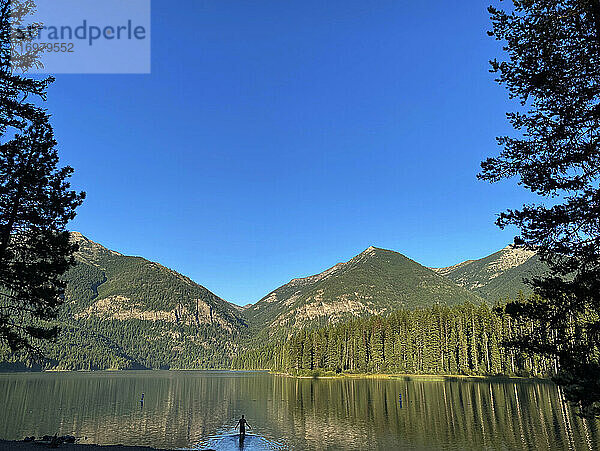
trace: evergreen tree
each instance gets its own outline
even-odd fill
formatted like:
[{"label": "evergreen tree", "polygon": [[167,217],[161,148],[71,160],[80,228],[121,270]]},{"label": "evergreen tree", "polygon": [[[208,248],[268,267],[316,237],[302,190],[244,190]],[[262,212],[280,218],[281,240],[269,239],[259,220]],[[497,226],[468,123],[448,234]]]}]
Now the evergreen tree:
[{"label": "evergreen tree", "polygon": [[77,248],[70,243],[66,225],[75,215],[75,210],[85,196],[70,190],[68,179],[72,172],[70,167],[59,168],[55,141],[47,112],[30,101],[32,97],[45,100],[46,87],[53,79],[37,80],[13,73],[15,64],[23,70],[35,65],[35,55],[26,54],[17,56],[11,53],[10,37],[15,27],[20,25],[31,6],[30,2],[0,0],[0,136],[0,343],[6,344],[13,350],[36,350],[35,340],[53,338],[58,333],[55,326],[38,322],[56,318],[65,284],[60,278],[74,262],[72,255]]},{"label": "evergreen tree", "polygon": [[512,344],[532,358],[536,354],[558,358],[559,370],[556,381],[563,385],[568,399],[577,403],[585,414],[600,416],[600,189],[598,184],[600,177],[600,0],[513,0],[513,9],[506,11],[490,7],[493,29],[489,35],[505,42],[506,61],[492,61],[492,71],[498,74],[497,81],[508,88],[511,97],[520,100],[521,110],[507,115],[516,132],[514,137],[501,137],[497,140],[503,149],[500,156],[483,161],[480,178],[494,182],[505,178],[518,177],[520,185],[552,202],[542,202],[502,213],[497,222],[500,227],[516,225],[522,233],[514,242],[536,250],[551,269],[551,274],[533,281],[537,296],[524,304],[510,303],[505,311],[514,317],[530,319],[536,327],[516,337]]}]

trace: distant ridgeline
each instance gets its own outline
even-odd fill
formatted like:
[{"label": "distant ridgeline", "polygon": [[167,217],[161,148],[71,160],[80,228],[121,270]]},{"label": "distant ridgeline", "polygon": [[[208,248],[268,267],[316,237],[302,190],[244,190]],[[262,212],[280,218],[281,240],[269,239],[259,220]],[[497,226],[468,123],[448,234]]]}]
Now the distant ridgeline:
[{"label": "distant ridgeline", "polygon": [[508,247],[486,258],[440,269],[426,268],[398,253],[371,247],[347,262],[338,264],[320,274],[290,281],[247,308],[242,308],[225,301],[188,278],[158,264],[139,257],[124,256],[73,232],[71,238],[81,246],[76,256],[77,265],[68,272],[64,304],[57,321],[62,331],[56,343],[41,344],[48,361],[35,363],[21,355],[12,355],[0,348],[0,369],[55,369],[78,370],[153,368],[190,369],[223,368],[272,369],[311,374],[316,371],[436,373],[453,374],[547,374],[552,368],[549,362],[528,360],[504,350],[500,343],[520,327],[492,313],[490,305],[529,290],[521,279],[541,274],[545,270],[535,254]]}]

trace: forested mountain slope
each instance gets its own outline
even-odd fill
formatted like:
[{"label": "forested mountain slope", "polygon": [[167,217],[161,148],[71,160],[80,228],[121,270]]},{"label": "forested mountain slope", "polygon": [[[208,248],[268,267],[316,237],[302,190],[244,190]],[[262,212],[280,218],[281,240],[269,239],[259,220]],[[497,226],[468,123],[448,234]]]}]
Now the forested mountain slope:
[{"label": "forested mountain slope", "polygon": [[247,308],[245,312],[251,325],[259,329],[268,327],[271,334],[278,330],[296,329],[309,325],[337,322],[347,318],[387,313],[402,308],[410,308],[427,306],[439,303],[451,305],[467,301],[480,302],[480,298],[446,278],[398,253],[392,251],[371,247],[345,263],[340,263],[319,274],[299,279],[295,279],[271,292],[257,303]]},{"label": "forested mountain slope", "polygon": [[491,303],[501,299],[515,299],[521,290],[526,296],[533,291],[523,280],[544,274],[548,269],[540,260],[535,252],[517,248],[511,245],[488,256],[477,260],[469,260],[450,267],[442,268],[431,268],[438,273],[449,278],[457,284],[477,294]]},{"label": "forested mountain slope", "polygon": [[188,278],[157,263],[149,261],[141,257],[126,256],[110,250],[76,232],[72,232],[72,239],[79,244],[80,249],[76,254],[77,265],[67,273],[66,278],[68,282],[65,299],[71,310],[78,319],[95,317],[104,319],[123,320],[133,319],[154,321],[161,320],[175,324],[196,325],[211,325],[229,332],[235,331],[245,324],[237,308]]},{"label": "forested mountain slope", "polygon": [[129,257],[108,249],[73,231],[72,240],[78,243],[80,248],[76,255],[77,264],[65,276],[68,283],[58,321],[62,331],[56,344],[44,344],[44,352],[52,359],[46,366],[70,369],[138,368],[200,368],[226,366],[236,348],[236,337],[246,330],[246,322],[237,308],[188,278],[159,264],[140,257]]}]

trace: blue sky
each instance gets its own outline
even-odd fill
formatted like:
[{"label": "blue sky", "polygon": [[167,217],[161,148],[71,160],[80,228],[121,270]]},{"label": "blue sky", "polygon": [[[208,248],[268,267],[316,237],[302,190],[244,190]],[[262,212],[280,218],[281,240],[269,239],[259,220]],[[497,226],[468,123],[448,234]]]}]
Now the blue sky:
[{"label": "blue sky", "polygon": [[396,250],[427,266],[442,266],[489,254],[511,242],[515,230],[501,231],[494,225],[495,214],[529,198],[512,182],[492,185],[475,180],[481,159],[498,152],[494,137],[509,130],[503,114],[511,108],[504,90],[494,83],[486,61],[498,54],[498,44],[486,36],[489,21],[485,2],[399,1],[177,1],[152,0],[152,73],[148,75],[58,75],[48,98],[63,163],[75,167],[73,185],[89,194],[71,228],[115,250],[157,261],[187,275],[225,299],[242,304],[255,301],[292,278],[316,273],[373,245]]}]

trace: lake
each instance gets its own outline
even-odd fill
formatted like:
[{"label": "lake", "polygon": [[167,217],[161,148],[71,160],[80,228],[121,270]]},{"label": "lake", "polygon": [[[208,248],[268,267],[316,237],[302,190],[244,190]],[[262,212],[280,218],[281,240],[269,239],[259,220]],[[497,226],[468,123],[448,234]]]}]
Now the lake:
[{"label": "lake", "polygon": [[[194,449],[297,450],[307,449],[510,450],[591,450],[600,448],[600,423],[580,419],[560,402],[560,390],[551,383],[527,381],[464,380],[430,381],[423,379],[295,379],[259,372],[173,371],[131,371],[124,372],[0,374],[0,439],[20,439],[28,435],[76,435],[84,443],[144,445],[159,447]],[[245,415],[252,429],[241,443],[233,428],[241,414]],[[139,402],[142,392],[145,396],[143,405]]]}]

